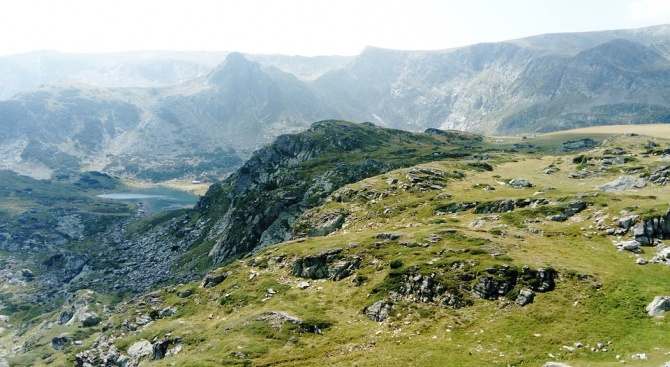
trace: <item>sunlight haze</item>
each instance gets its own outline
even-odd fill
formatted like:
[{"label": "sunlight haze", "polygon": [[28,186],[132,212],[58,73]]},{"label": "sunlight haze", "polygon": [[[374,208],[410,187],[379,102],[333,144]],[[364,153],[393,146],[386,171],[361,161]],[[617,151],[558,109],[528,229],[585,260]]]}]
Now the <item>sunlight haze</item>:
[{"label": "sunlight haze", "polygon": [[234,51],[269,54],[273,53],[305,55],[356,55],[367,45],[395,49],[442,49],[484,42],[493,42],[545,33],[591,31],[642,27],[670,22],[670,1],[646,0],[543,1],[529,0],[507,1],[478,0],[474,1],[360,1],[346,0],[331,2],[298,0],[280,1],[254,0],[244,2],[204,0],[179,1],[135,0],[100,1],[78,0],[26,0],[6,3],[0,6],[0,30],[4,36],[0,49],[0,56],[37,50],[52,50],[70,52],[110,52],[144,50],[183,50]]}]

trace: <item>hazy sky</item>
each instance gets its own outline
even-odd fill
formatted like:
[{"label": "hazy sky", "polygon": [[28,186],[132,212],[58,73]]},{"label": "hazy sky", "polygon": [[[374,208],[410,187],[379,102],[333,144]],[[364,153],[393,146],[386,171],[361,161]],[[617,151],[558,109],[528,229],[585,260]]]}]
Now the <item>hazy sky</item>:
[{"label": "hazy sky", "polygon": [[213,50],[307,55],[356,55],[367,45],[397,49],[442,49],[482,42],[498,41],[545,33],[631,28],[670,23],[670,0],[348,0],[321,1],[317,0],[25,0],[3,0],[0,6],[0,55],[40,50],[53,50],[75,52],[96,52],[142,50]]}]

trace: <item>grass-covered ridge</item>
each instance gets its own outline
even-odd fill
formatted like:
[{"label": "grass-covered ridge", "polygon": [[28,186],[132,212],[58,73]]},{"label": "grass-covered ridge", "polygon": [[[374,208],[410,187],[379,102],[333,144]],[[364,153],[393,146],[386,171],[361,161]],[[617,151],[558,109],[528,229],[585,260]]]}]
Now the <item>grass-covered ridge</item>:
[{"label": "grass-covered ridge", "polygon": [[207,238],[217,237],[210,254],[218,262],[249,251],[289,239],[293,222],[305,210],[318,205],[334,190],[347,184],[397,168],[438,160],[467,157],[481,153],[482,140],[480,136],[469,133],[433,130],[429,133],[415,133],[378,127],[371,124],[358,124],[342,121],[322,121],[314,124],[304,133],[281,136],[272,144],[258,151],[234,174],[219,184],[213,185],[197,206],[198,214],[194,219],[206,218],[212,227]]}]

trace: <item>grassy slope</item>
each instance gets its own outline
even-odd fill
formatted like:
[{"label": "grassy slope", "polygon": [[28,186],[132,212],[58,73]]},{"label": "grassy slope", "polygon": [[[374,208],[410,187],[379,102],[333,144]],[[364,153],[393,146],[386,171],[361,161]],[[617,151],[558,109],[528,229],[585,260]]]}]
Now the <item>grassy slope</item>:
[{"label": "grassy slope", "polygon": [[[367,179],[338,190],[353,193],[353,200],[343,203],[328,201],[320,210],[345,209],[350,213],[344,228],[328,236],[278,244],[259,253],[253,266],[240,260],[223,269],[233,273],[222,284],[207,290],[192,284],[157,291],[163,302],[153,308],[176,306],[179,312],[114,342],[122,352],[139,339],[152,340],[169,332],[184,338],[184,348],[178,355],[148,364],[154,366],[204,366],[237,365],[309,366],[313,365],[352,366],[474,366],[523,365],[538,366],[551,359],[550,355],[573,366],[598,366],[621,365],[615,355],[634,366],[659,365],[668,360],[667,320],[649,318],[643,310],[654,296],[667,294],[668,268],[660,264],[635,265],[635,255],[617,251],[611,238],[591,228],[594,213],[610,214],[609,222],[624,209],[638,213],[665,211],[670,200],[667,187],[649,186],[633,192],[599,193],[594,188],[621,175],[620,167],[604,172],[602,176],[579,180],[568,178],[568,173],[577,170],[571,155],[508,153],[494,162],[493,172],[466,170],[459,160],[423,164],[422,168],[445,171],[460,170],[467,175],[462,179],[447,179],[442,190],[398,190],[391,194],[387,180],[407,181],[408,168]],[[372,291],[389,274],[389,263],[396,259],[439,274],[450,272],[443,264],[475,260],[475,270],[505,263],[515,266],[552,267],[560,273],[555,291],[538,294],[534,303],[522,308],[506,300],[490,301],[475,299],[475,305],[454,311],[423,303],[400,303],[388,321],[379,324],[366,318],[361,311],[381,296]],[[541,197],[556,202],[580,198],[592,205],[566,222],[548,222],[540,212],[527,208],[500,215],[473,214],[472,210],[454,214],[439,214],[437,208],[446,203]],[[293,259],[331,248],[344,248],[344,256],[358,255],[364,258],[358,274],[368,278],[360,288],[351,283],[351,277],[341,281],[312,281],[309,289],[296,288],[301,279],[289,275]],[[285,325],[279,331],[256,319],[268,311],[281,311],[303,318],[332,324],[322,335],[300,332]],[[663,149],[670,146],[667,141],[646,137],[615,138],[588,155],[602,155],[604,149],[618,147],[640,154],[649,140],[655,140]],[[45,359],[32,359],[24,364],[64,365],[67,356],[49,349],[47,336],[43,336],[32,353],[53,353]],[[113,314],[108,322],[116,327],[139,311],[148,313],[152,306],[133,303],[127,307],[127,313]],[[532,188],[514,189],[497,183],[522,176],[536,185]],[[630,166],[660,165],[656,157],[636,154]],[[400,233],[401,239],[380,244],[374,235],[386,232]],[[591,352],[590,347],[610,341],[607,352]],[[374,203],[360,194],[388,192]],[[561,348],[581,341],[585,347],[571,353]],[[633,361],[630,355],[646,351],[649,361]],[[177,292],[191,288],[195,293],[187,298],[178,298]],[[403,242],[428,243],[427,247],[406,247]],[[531,142],[555,142],[553,137],[542,136]],[[575,140],[582,135],[563,135],[557,140]],[[542,173],[550,166],[560,170],[551,176]],[[642,257],[649,259],[655,250],[646,247]],[[279,292],[263,302],[269,288]],[[483,183],[495,187],[494,191],[481,190]],[[542,230],[538,235],[528,231],[530,226]],[[486,219],[475,227],[469,225],[477,219]],[[473,255],[458,251],[477,248]],[[279,254],[285,258],[277,264],[274,260]],[[235,357],[235,352],[244,352],[245,358]],[[260,274],[249,280],[252,271]],[[540,222],[524,222],[538,218]]]}]

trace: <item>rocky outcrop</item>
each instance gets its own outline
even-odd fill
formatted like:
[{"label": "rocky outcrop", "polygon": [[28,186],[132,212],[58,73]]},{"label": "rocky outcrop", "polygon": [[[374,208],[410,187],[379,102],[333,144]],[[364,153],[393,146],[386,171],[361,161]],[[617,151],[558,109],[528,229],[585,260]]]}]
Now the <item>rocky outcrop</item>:
[{"label": "rocky outcrop", "polygon": [[670,179],[670,166],[662,166],[657,168],[656,168],[648,178],[648,181],[654,184],[659,185],[666,185]]},{"label": "rocky outcrop", "polygon": [[[535,295],[533,291],[538,292],[547,292],[554,289],[556,273],[553,269],[545,269],[541,268],[536,271],[524,266],[520,271],[514,268],[507,266],[503,266],[498,268],[493,268],[487,269],[487,275],[479,278],[475,283],[472,290],[473,294],[480,298],[490,300],[495,300],[503,296],[506,296],[516,300],[518,305],[523,306],[533,301]],[[518,284],[527,287],[514,294],[512,292]]]},{"label": "rocky outcrop", "polygon": [[68,344],[72,343],[73,339],[72,338],[65,335],[63,335],[52,338],[51,344],[53,349],[57,350],[61,350]]},{"label": "rocky outcrop", "polygon": [[524,178],[515,178],[517,179],[512,179],[508,181],[508,185],[512,187],[517,189],[530,188],[534,186],[531,182]]},{"label": "rocky outcrop", "polygon": [[654,245],[656,239],[664,239],[670,237],[670,209],[663,215],[654,217],[638,221],[635,225],[631,227],[634,239],[644,246],[649,245]]},{"label": "rocky outcrop", "polygon": [[364,309],[364,313],[367,317],[373,321],[380,322],[384,321],[388,318],[393,307],[393,304],[385,300],[380,300],[369,306]]},{"label": "rocky outcrop", "polygon": [[472,303],[461,294],[453,290],[448,290],[436,277],[434,273],[430,275],[423,275],[419,273],[413,272],[401,276],[400,283],[396,290],[389,292],[390,299],[396,302],[400,301],[409,302],[433,303],[443,308],[450,308],[457,309]]},{"label": "rocky outcrop", "polygon": [[565,207],[562,213],[547,216],[547,220],[548,219],[552,221],[562,222],[564,221],[585,209],[587,205],[584,201],[580,200],[576,200],[565,204]]},{"label": "rocky outcrop", "polygon": [[338,209],[322,213],[318,211],[307,211],[296,220],[292,227],[292,238],[325,236],[341,228],[345,221],[347,214],[344,210]]},{"label": "rocky outcrop", "polygon": [[569,141],[562,143],[560,147],[555,151],[558,153],[563,153],[591,148],[597,146],[597,142],[590,138],[580,139],[582,140],[573,141]]},{"label": "rocky outcrop", "polygon": [[602,185],[596,186],[596,190],[608,192],[619,191],[628,191],[633,190],[640,189],[646,186],[646,181],[632,176],[620,176],[618,179]]},{"label": "rocky outcrop", "polygon": [[183,340],[178,337],[174,337],[169,334],[165,334],[163,338],[152,343],[146,339],[142,339],[129,346],[125,354],[116,348],[114,344],[115,337],[102,335],[96,341],[91,349],[85,350],[76,354],[74,366],[77,367],[98,366],[105,367],[135,367],[141,364],[143,360],[151,359],[155,360],[179,353],[182,348]]},{"label": "rocky outcrop", "polygon": [[656,296],[652,302],[646,307],[646,312],[651,316],[658,317],[663,316],[665,312],[670,310],[670,296]]},{"label": "rocky outcrop", "polygon": [[506,200],[499,200],[491,202],[480,203],[475,207],[474,212],[475,214],[498,213],[503,213],[513,211],[516,207],[515,200],[508,199]]},{"label": "rocky outcrop", "polygon": [[206,288],[210,288],[215,286],[219,284],[225,280],[230,274],[230,272],[222,272],[221,268],[210,271],[206,274],[201,283],[201,287]]},{"label": "rocky outcrop", "polygon": [[515,302],[517,305],[522,307],[533,302],[535,295],[535,294],[532,290],[526,289],[522,289],[519,293],[519,294]]},{"label": "rocky outcrop", "polygon": [[[209,229],[204,239],[215,243],[209,253],[216,263],[239,254],[245,254],[289,239],[294,235],[327,233],[342,224],[342,214],[334,214],[315,218],[317,226],[298,226],[295,231],[291,228],[306,210],[319,205],[335,190],[347,184],[399,168],[426,161],[426,157],[416,150],[416,141],[435,147],[436,151],[428,158],[437,160],[454,153],[443,149],[455,142],[453,137],[460,137],[455,143],[464,144],[477,141],[474,135],[448,132],[445,136],[404,132],[377,127],[340,121],[322,121],[313,124],[305,133],[280,136],[271,144],[257,151],[240,169],[223,181],[212,186],[195,207],[200,216],[210,221],[207,225]],[[392,148],[403,154],[403,160],[374,159],[375,153],[384,147]],[[340,159],[346,152],[347,160]]]},{"label": "rocky outcrop", "polygon": [[501,279],[496,279],[490,276],[479,278],[473,288],[473,293],[478,297],[483,299],[492,300],[498,299],[501,296],[503,296],[513,289],[516,284],[516,279],[512,277]]},{"label": "rocky outcrop", "polygon": [[296,259],[292,267],[292,275],[304,278],[313,279],[330,279],[336,281],[346,278],[359,268],[361,262],[361,258],[356,256],[348,258],[341,257],[342,249],[332,249],[314,255]]}]

